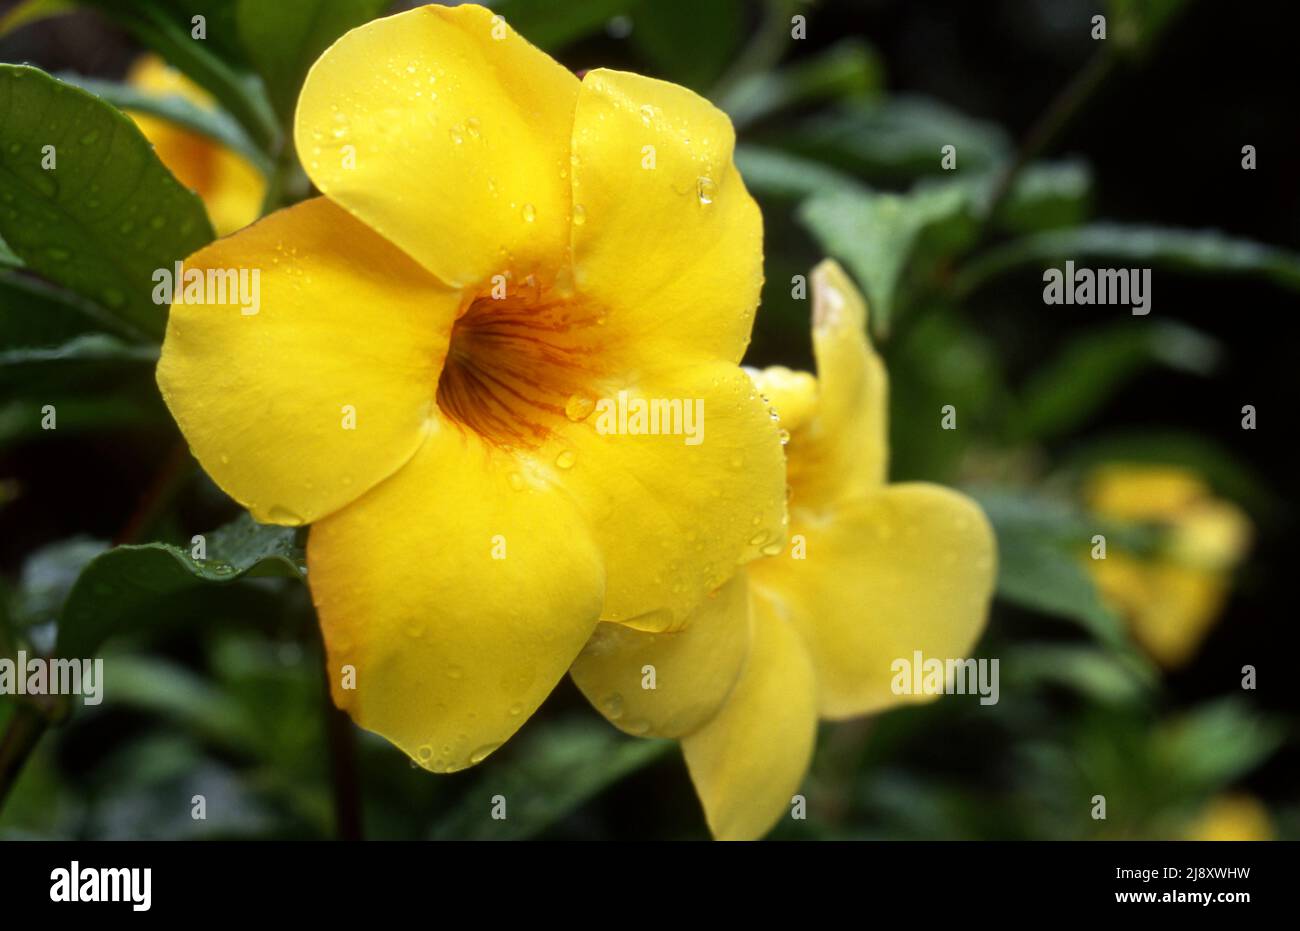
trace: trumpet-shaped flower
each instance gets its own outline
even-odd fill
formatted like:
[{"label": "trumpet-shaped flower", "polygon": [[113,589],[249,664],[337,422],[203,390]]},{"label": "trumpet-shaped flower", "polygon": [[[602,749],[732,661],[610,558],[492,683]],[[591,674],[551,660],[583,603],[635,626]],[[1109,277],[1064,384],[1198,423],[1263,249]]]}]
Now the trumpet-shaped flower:
[{"label": "trumpet-shaped flower", "polygon": [[765,557],[742,569],[704,604],[682,632],[652,634],[603,624],[571,671],[576,683],[613,723],[629,733],[678,738],[711,829],[717,838],[751,838],[763,835],[789,807],[810,763],[817,720],[849,718],[932,696],[895,693],[896,660],[911,662],[916,652],[940,660],[965,658],[983,628],[994,581],[995,541],[986,517],[972,500],[944,487],[922,483],[886,484],[886,376],[881,362],[865,337],[866,305],[841,268],[829,260],[814,270],[813,343],[818,375],[770,367],[754,376],[788,432],[789,541],[765,542]]},{"label": "trumpet-shaped flower", "polygon": [[[312,525],[307,547],[309,582],[325,638],[333,697],[360,725],[384,735],[426,768],[447,772],[477,763],[512,734],[546,697],[601,621],[649,630],[678,629],[711,591],[784,531],[784,469],[778,426],[739,362],[748,341],[762,277],[761,216],[732,164],[733,130],[726,116],[684,88],[631,74],[598,69],[576,78],[480,6],[426,7],[364,25],[343,36],[313,65],[296,112],[296,147],[322,196],[279,212],[191,256],[187,269],[260,268],[260,312],[211,301],[174,305],[157,375],[164,396],[200,462],[218,483],[263,522]],[[702,433],[672,432],[687,404],[703,414]],[[633,414],[606,417],[611,404]]]},{"label": "trumpet-shaped flower", "polygon": [[[212,139],[154,115],[131,111],[132,119],[155,148],[156,154],[181,183],[195,191],[203,201],[218,236],[228,234],[249,224],[258,217],[266,189],[265,177],[244,157]],[[202,109],[212,109],[216,106],[209,95],[155,55],[141,56],[128,75],[128,83],[153,96],[177,96]]]},{"label": "trumpet-shaped flower", "polygon": [[1235,504],[1214,497],[1203,481],[1193,473],[1177,466],[1115,463],[1096,469],[1088,480],[1084,495],[1095,514],[1119,521],[1150,524],[1163,531],[1163,543],[1154,554],[1137,554],[1110,547],[1104,559],[1086,559],[1087,565],[1104,599],[1127,619],[1135,637],[1161,666],[1174,669],[1190,660],[1220,613],[1231,586],[1232,572],[1248,550],[1252,530],[1248,518]]}]

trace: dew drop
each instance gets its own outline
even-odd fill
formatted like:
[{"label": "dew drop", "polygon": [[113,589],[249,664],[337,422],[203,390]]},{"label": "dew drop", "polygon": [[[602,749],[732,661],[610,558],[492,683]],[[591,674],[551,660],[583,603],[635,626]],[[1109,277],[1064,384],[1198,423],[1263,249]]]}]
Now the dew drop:
[{"label": "dew drop", "polygon": [[572,221],[574,225],[581,226],[585,224],[586,216],[586,211],[584,206],[580,204],[575,204],[573,208],[573,214]]},{"label": "dew drop", "polygon": [[584,421],[594,410],[597,401],[590,393],[576,393],[568,398],[565,405],[565,414],[569,420],[576,423]]},{"label": "dew drop", "polygon": [[522,211],[522,215],[525,222],[530,223],[534,222],[536,218],[536,208],[531,204],[524,204]]},{"label": "dew drop", "polygon": [[273,523],[281,525],[292,526],[298,526],[304,523],[303,518],[291,510],[282,506],[277,505],[271,507],[267,513]]},{"label": "dew drop", "polygon": [[601,708],[606,717],[611,720],[616,720],[623,716],[624,710],[624,702],[622,696],[617,693],[612,693],[601,700]]},{"label": "dew drop", "polygon": [[501,745],[500,743],[494,743],[480,747],[471,753],[469,759],[470,765],[476,765],[481,762]]},{"label": "dew drop", "polygon": [[708,205],[712,203],[715,195],[716,187],[713,181],[709,178],[705,176],[700,176],[697,180],[697,196],[701,204]]},{"label": "dew drop", "polygon": [[564,450],[555,458],[555,465],[559,468],[565,470],[572,468],[576,460],[576,454],[571,450]]}]

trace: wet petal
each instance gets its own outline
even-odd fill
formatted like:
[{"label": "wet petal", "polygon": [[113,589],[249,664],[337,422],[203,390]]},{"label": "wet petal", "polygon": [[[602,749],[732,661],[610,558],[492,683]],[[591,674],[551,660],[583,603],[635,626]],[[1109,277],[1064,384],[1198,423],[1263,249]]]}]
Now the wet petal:
[{"label": "wet petal", "polygon": [[[172,307],[157,376],[162,395],[199,461],[219,486],[264,522],[294,525],[312,521],[350,502],[409,460],[422,441],[459,296],[349,215],[321,197],[278,212],[232,236],[214,242],[189,258],[184,269],[243,276],[258,306],[250,315],[231,291],[221,303],[176,303]],[[221,301],[222,292],[205,288],[203,298]]]},{"label": "wet petal", "polygon": [[784,554],[752,565],[750,574],[757,593],[782,605],[809,650],[817,677],[820,716],[839,719],[872,712],[906,701],[924,701],[931,696],[895,695],[891,688],[894,660],[912,660],[915,650],[927,658],[968,658],[985,624],[995,576],[995,543],[991,528],[978,505],[961,494],[939,486],[917,483],[888,486],[865,498],[846,503],[817,519],[796,510],[792,515],[791,542]]},{"label": "wet petal", "polygon": [[677,738],[694,731],[715,715],[729,694],[741,670],[749,645],[749,592],[743,569],[732,580],[708,596],[680,632],[654,634],[634,630],[619,624],[602,623],[571,669],[574,681],[597,709],[615,726],[635,736]]},{"label": "wet petal", "polygon": [[[606,382],[585,418],[562,431],[546,451],[566,487],[585,508],[607,560],[608,588],[603,619],[627,623],[644,631],[678,629],[707,594],[731,578],[737,567],[759,556],[765,548],[779,545],[784,533],[784,466],[778,429],[747,375],[733,364],[718,362],[643,373],[641,382]],[[638,432],[634,413],[640,403],[648,412],[652,402],[660,405],[659,427],[647,418]]]},{"label": "wet petal", "polygon": [[341,37],[311,68],[300,96],[295,123],[295,143],[308,174],[319,189],[403,249],[443,280],[457,286],[478,285],[508,271],[517,281],[542,266],[551,267],[568,255],[570,212],[569,168],[570,139],[579,81],[484,7],[428,5],[363,25]]},{"label": "wet petal", "polygon": [[[543,701],[573,661],[596,626],[603,592],[602,560],[580,513],[564,494],[542,482],[524,481],[513,458],[494,451],[472,434],[444,424],[401,471],[356,502],[312,527],[308,545],[309,580],[328,650],[328,672],[334,699],[359,725],[383,735],[428,769],[448,772],[475,764],[512,735]],[[346,688],[347,667],[355,669],[355,688]]]},{"label": "wet petal", "polygon": [[749,340],[762,280],[762,218],[732,161],[734,133],[728,117],[695,93],[675,85],[634,74],[598,69],[584,76],[573,128],[573,256],[575,284],[586,295],[611,309],[610,323],[637,353],[650,344],[659,351],[687,355],[705,354],[738,362]]},{"label": "wet petal", "polygon": [[768,831],[788,809],[809,767],[816,733],[816,689],[812,665],[796,632],[778,613],[774,604],[755,597],[751,613],[752,642],[747,662],[725,706],[710,722],[681,741],[685,758],[713,836],[721,840],[757,839]]}]

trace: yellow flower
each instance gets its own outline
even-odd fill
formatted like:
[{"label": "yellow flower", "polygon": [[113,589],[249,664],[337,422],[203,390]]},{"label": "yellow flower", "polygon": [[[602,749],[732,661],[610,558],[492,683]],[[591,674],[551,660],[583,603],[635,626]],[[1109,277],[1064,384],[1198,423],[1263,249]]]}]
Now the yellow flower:
[{"label": "yellow flower", "polygon": [[1193,473],[1171,465],[1113,464],[1096,469],[1086,482],[1085,497],[1094,514],[1119,521],[1155,524],[1166,534],[1158,553],[1145,557],[1109,548],[1106,558],[1085,560],[1102,596],[1128,621],[1135,636],[1156,661],[1168,668],[1178,668],[1192,657],[1222,609],[1230,587],[1232,570],[1245,556],[1252,531],[1246,515],[1232,503],[1213,497],[1208,487]]},{"label": "yellow flower", "polygon": [[[881,361],[865,338],[865,304],[840,266],[828,260],[814,270],[813,342],[818,376],[775,367],[755,375],[788,432],[790,545],[756,535],[768,558],[755,562],[723,586],[681,633],[647,634],[603,624],[572,670],[576,683],[615,725],[632,734],[679,738],[712,833],[718,838],[755,838],[765,833],[789,807],[809,765],[818,718],[845,719],[930,696],[894,694],[894,660],[966,658],[983,628],[994,579],[996,541],[979,506],[952,490],[924,483],[886,484],[886,377]],[[645,687],[652,666],[654,689]]]},{"label": "yellow flower", "polygon": [[[552,690],[602,619],[648,630],[676,629],[722,583],[783,531],[783,450],[768,408],[739,364],[748,341],[762,278],[761,217],[732,163],[733,129],[724,114],[684,88],[631,74],[595,69],[579,80],[479,6],[424,7],[362,26],[344,36],[313,66],[297,105],[296,142],[311,178],[325,196],[282,210],[190,257],[187,270],[257,267],[262,287],[258,314],[220,303],[173,305],[157,377],[165,398],[200,462],[218,484],[263,522],[312,525],[307,550],[310,586],[325,637],[333,696],[362,726],[382,734],[430,770],[449,771],[475,764],[510,736]],[[704,405],[703,442],[628,419],[626,433],[612,432],[600,409],[611,402],[686,401]]]},{"label": "yellow flower", "polygon": [[[248,225],[258,218],[266,189],[266,181],[260,171],[244,157],[212,139],[163,119],[139,112],[130,112],[130,116],[154,147],[157,155],[182,184],[196,192],[203,201],[217,235],[222,236]],[[215,105],[210,96],[156,56],[151,54],[137,59],[128,76],[128,83],[155,96],[178,96],[204,109],[212,109]]]},{"label": "yellow flower", "polygon": [[1254,795],[1238,794],[1223,794],[1212,799],[1186,829],[1186,838],[1190,840],[1217,841],[1266,841],[1275,839],[1273,823],[1266,807]]}]

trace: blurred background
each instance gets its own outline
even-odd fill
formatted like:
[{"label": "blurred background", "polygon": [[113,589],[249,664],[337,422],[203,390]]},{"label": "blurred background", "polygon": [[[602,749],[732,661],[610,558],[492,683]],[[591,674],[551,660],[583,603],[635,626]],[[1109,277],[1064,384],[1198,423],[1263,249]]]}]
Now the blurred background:
[{"label": "blurred background", "polygon": [[[929,479],[962,487],[982,501],[1000,536],[999,594],[977,656],[1001,659],[1001,701],[986,707],[967,695],[821,729],[804,822],[783,820],[775,838],[1300,838],[1300,736],[1294,680],[1300,645],[1287,585],[1294,532],[1293,374],[1281,350],[1295,342],[1300,268],[1300,142],[1291,44],[1300,24],[1296,5],[1150,0],[821,0],[596,0],[568,3],[515,0],[493,4],[519,32],[572,69],[620,67],[687,84],[727,110],[738,128],[738,162],[765,215],[767,283],[748,363],[811,368],[808,302],[792,298],[792,278],[835,255],[869,295],[874,336],[891,373],[891,479]],[[297,578],[263,577],[167,590],[81,589],[137,619],[103,644],[111,685],[101,706],[79,707],[43,735],[0,810],[0,838],[702,838],[708,835],[676,745],[631,739],[609,728],[567,680],[507,747],[470,772],[433,777],[329,708],[311,604]],[[110,542],[178,544],[237,518],[239,510],[196,468],[157,394],[148,354],[48,369],[0,349],[0,650],[52,647],[75,579]],[[135,111],[164,161],[184,148],[139,94],[187,95],[186,88],[150,82],[139,41],[109,3],[65,4],[71,11],[22,24],[33,5],[0,0],[0,62],[29,62]],[[1044,305],[1042,273],[1070,258],[1080,266],[1153,268],[1150,316],[1121,307]],[[0,250],[0,311],[18,315],[58,302]],[[213,218],[265,193],[255,167],[218,192],[200,188]],[[190,9],[226,10],[227,3],[139,0],[187,23]],[[41,432],[34,408],[57,399],[60,429]],[[512,800],[509,821],[487,820],[488,798],[502,792]],[[15,721],[18,698],[0,695],[0,731]],[[303,181],[284,160],[272,168],[288,191]],[[1096,533],[1108,538],[1105,564],[1089,557]],[[277,556],[291,566],[299,553],[290,533]],[[206,821],[190,817],[193,795],[206,796]],[[939,428],[946,404],[956,406],[957,430]],[[1257,429],[1243,429],[1244,406],[1255,406]],[[1093,39],[1096,14],[1106,15],[1106,39]],[[941,165],[945,145],[955,146],[956,169]],[[1256,168],[1242,168],[1245,145],[1255,146]],[[1093,818],[1096,795],[1106,796],[1106,819]]]}]

